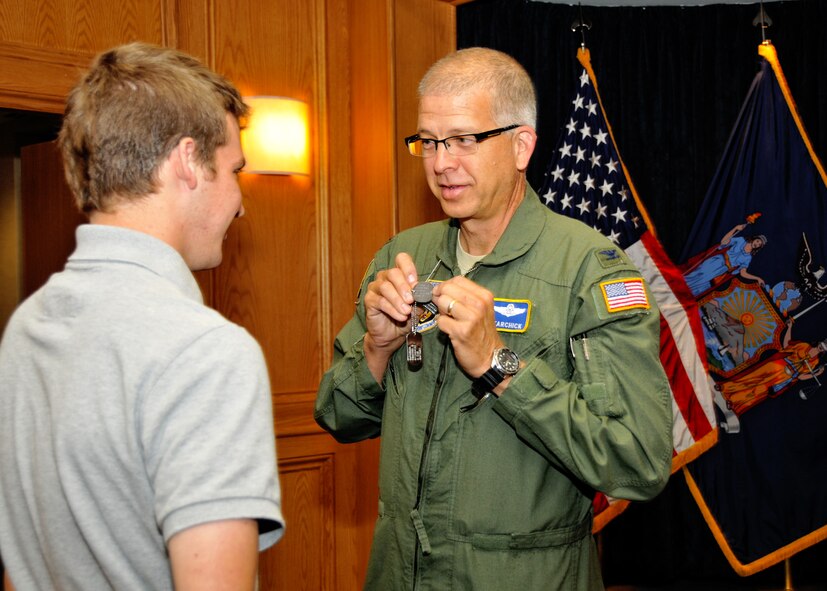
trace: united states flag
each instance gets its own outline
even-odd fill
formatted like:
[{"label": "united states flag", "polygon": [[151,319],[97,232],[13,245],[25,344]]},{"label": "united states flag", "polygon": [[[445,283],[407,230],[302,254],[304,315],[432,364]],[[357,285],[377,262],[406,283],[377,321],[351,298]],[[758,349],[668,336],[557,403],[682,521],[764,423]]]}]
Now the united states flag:
[{"label": "united states flag", "polygon": [[648,308],[649,306],[647,295],[642,280],[632,279],[606,282],[600,285],[607,304],[607,308],[610,312],[614,312],[636,308]]},{"label": "united states flag", "polygon": [[[547,170],[539,198],[553,211],[580,220],[604,234],[626,252],[640,270],[652,293],[661,313],[661,361],[670,382],[673,404],[673,472],[713,445],[717,440],[713,394],[705,364],[703,337],[696,305],[680,273],[663,250],[616,148],[611,129],[604,114],[587,48],[579,48],[577,57],[583,67],[572,104],[572,111]],[[626,506],[599,494],[595,502],[595,532]]]}]

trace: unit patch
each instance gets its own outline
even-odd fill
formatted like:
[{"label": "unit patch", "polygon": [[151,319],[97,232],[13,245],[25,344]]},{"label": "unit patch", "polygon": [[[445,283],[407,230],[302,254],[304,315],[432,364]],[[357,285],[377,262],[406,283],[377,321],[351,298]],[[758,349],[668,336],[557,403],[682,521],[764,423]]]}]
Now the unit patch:
[{"label": "unit patch", "polygon": [[427,303],[417,305],[422,311],[419,317],[417,327],[417,332],[426,332],[437,326],[436,320],[438,313],[438,307],[432,302],[427,302]]},{"label": "unit patch", "polygon": [[531,300],[519,300],[495,298],[494,302],[495,324],[498,331],[504,332],[525,333],[529,326],[531,309]]},{"label": "unit patch", "polygon": [[647,295],[642,278],[629,278],[602,282],[600,286],[608,312],[617,312],[637,308],[650,309]]}]

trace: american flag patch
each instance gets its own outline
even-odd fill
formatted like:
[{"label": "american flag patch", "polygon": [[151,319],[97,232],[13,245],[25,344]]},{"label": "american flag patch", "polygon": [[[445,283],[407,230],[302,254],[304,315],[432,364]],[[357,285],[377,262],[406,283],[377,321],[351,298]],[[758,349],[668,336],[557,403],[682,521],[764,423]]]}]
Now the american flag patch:
[{"label": "american flag patch", "polygon": [[642,278],[636,279],[627,279],[608,281],[600,284],[608,312],[616,312],[630,309],[639,308],[649,309],[650,307]]}]

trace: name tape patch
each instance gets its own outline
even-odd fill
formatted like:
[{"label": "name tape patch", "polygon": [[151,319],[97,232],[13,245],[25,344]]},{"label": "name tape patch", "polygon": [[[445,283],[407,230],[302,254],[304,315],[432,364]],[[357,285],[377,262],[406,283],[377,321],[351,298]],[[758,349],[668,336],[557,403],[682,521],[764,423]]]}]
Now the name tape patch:
[{"label": "name tape patch", "polygon": [[495,298],[494,304],[495,320],[496,329],[501,332],[507,332],[522,333],[527,331],[530,322],[531,306],[531,300],[517,300],[511,299]]}]

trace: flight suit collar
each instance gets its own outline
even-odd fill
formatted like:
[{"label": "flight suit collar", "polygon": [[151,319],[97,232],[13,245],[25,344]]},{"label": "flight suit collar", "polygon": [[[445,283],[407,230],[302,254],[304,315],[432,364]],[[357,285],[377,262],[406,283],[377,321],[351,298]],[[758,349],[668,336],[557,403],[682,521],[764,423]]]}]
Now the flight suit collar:
[{"label": "flight suit collar", "polygon": [[[498,265],[506,263],[519,257],[526,253],[537,240],[544,229],[546,223],[545,208],[534,190],[526,183],[525,196],[515,212],[502,236],[491,253],[482,260],[480,264],[489,265]],[[456,247],[459,236],[459,222],[455,219],[450,219],[440,255],[440,259],[456,270]]]}]

